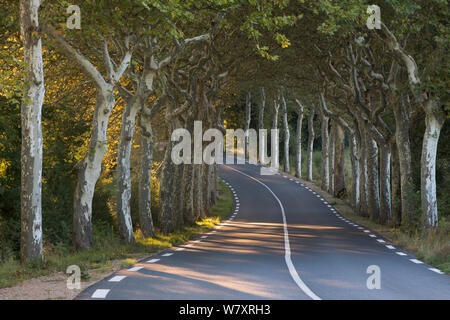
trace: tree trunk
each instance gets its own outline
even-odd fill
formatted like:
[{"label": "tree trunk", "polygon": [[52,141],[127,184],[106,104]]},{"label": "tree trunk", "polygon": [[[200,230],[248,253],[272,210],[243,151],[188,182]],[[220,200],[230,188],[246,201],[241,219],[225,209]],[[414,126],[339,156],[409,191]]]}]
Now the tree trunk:
[{"label": "tree trunk", "polygon": [[381,224],[385,224],[392,219],[392,215],[391,208],[392,207],[391,200],[391,171],[391,156],[390,149],[388,144],[384,144],[379,147],[380,153],[379,152],[380,162],[380,211],[380,216],[379,220]]},{"label": "tree trunk", "polygon": [[312,171],[313,157],[313,152],[315,135],[314,126],[314,119],[315,113],[314,111],[311,107],[308,119],[308,137],[307,158],[307,180],[312,182],[313,178]]},{"label": "tree trunk", "polygon": [[302,123],[303,125],[304,108],[300,101],[296,100],[298,107],[297,129],[296,136],[296,166],[295,173],[296,177],[301,178],[302,178]]},{"label": "tree trunk", "polygon": [[173,209],[173,188],[175,172],[175,164],[171,160],[171,154],[173,143],[169,141],[166,148],[162,169],[160,181],[159,208],[158,224],[163,234],[167,234],[173,232],[175,229],[175,219]]},{"label": "tree trunk", "polygon": [[330,120],[331,126],[330,125],[329,144],[329,189],[327,190],[329,194],[334,195],[334,181],[335,171],[334,173],[335,167],[335,145],[336,129],[334,121]]},{"label": "tree trunk", "polygon": [[249,136],[246,134],[249,132],[251,120],[251,93],[249,92],[247,92],[246,99],[246,110],[245,129],[245,160],[249,160]]},{"label": "tree trunk", "polygon": [[139,214],[141,231],[145,237],[154,237],[155,235],[152,215],[151,206],[151,183],[152,177],[153,155],[153,145],[154,147],[153,134],[150,119],[148,118],[141,112],[139,116],[139,121],[141,136],[141,162],[139,186]]},{"label": "tree trunk", "polygon": [[379,168],[378,147],[376,142],[373,138],[372,135],[368,129],[365,129],[366,133],[367,159],[368,181],[367,180],[368,198],[368,212],[369,216],[373,221],[378,222],[380,217],[380,209],[379,186]]},{"label": "tree trunk", "polygon": [[360,179],[361,181],[360,174],[360,165],[358,151],[357,140],[355,136],[349,136],[350,150],[350,156],[352,171],[352,203],[353,209],[357,212],[360,206]]},{"label": "tree trunk", "polygon": [[411,216],[415,210],[414,208],[414,204],[411,200],[411,194],[414,190],[412,176],[411,152],[411,148],[409,134],[409,122],[408,111],[401,96],[399,104],[393,103],[392,106],[395,119],[396,127],[395,135],[399,161],[400,173],[401,210],[401,221],[398,221],[399,223],[412,218]]},{"label": "tree trunk", "polygon": [[21,124],[22,136],[21,159],[21,261],[25,262],[43,260],[42,221],[42,208],[41,204],[42,194],[42,159],[43,155],[42,146],[43,145],[41,123],[42,106],[45,94],[41,38],[39,31],[38,13],[41,2],[40,0],[20,0],[20,26],[23,43],[24,58],[26,75],[26,85],[21,108]]},{"label": "tree trunk", "polygon": [[[258,131],[264,129],[264,115],[266,100],[265,92],[264,88],[261,88],[261,104],[258,111]],[[266,153],[265,146],[266,148],[266,140],[265,142],[264,140],[259,142],[259,147],[260,145],[259,152],[259,159],[260,164],[262,158],[263,160]],[[262,139],[266,136],[262,135],[259,135],[258,139]]]},{"label": "tree trunk", "polygon": [[122,116],[122,124],[118,152],[117,179],[117,215],[120,235],[126,244],[134,244],[135,241],[131,216],[131,209],[130,205],[131,193],[130,162],[130,158],[135,127],[135,119],[143,104],[135,97],[133,97],[128,100]]},{"label": "tree trunk", "polygon": [[390,145],[392,161],[391,159],[391,178],[392,192],[391,196],[392,200],[392,219],[393,225],[397,227],[401,225],[402,219],[401,182],[400,166],[400,162],[398,152],[398,147],[395,141],[391,141]]},{"label": "tree trunk", "polygon": [[288,116],[286,100],[285,99],[284,94],[281,94],[282,110],[283,114],[283,118],[284,140],[284,171],[288,173],[290,173],[290,161],[289,157],[290,153],[289,151],[290,135],[288,120]]},{"label": "tree trunk", "polygon": [[184,212],[184,219],[186,223],[191,225],[195,223],[194,204],[194,172],[192,164],[185,164],[183,175],[183,194],[184,200],[183,198]]},{"label": "tree trunk", "polygon": [[322,181],[321,186],[322,190],[328,191],[329,189],[329,135],[328,131],[329,119],[322,111],[321,113],[321,129],[322,151],[322,160],[321,177]]},{"label": "tree trunk", "polygon": [[91,248],[93,244],[92,233],[92,202],[96,184],[101,173],[103,157],[107,151],[107,128],[111,112],[115,104],[115,99],[113,91],[113,87],[109,85],[105,93],[103,90],[97,94],[96,108],[95,107],[88,153],[82,161],[76,166],[79,168],[77,185],[75,189],[74,200],[73,242],[75,250],[86,250]]},{"label": "tree trunk", "polygon": [[425,104],[426,118],[426,127],[423,140],[421,160],[421,194],[422,210],[424,217],[426,228],[438,228],[438,216],[436,190],[436,157],[439,138],[441,130],[445,121],[444,116],[438,112],[437,108],[432,100],[428,100]]},{"label": "tree trunk", "polygon": [[357,118],[356,124],[358,125],[359,134],[357,135],[357,139],[359,147],[358,154],[359,152],[360,184],[359,182],[360,190],[360,206],[358,212],[361,216],[368,216],[368,171],[367,167],[368,159],[368,150],[366,141],[365,137],[366,133],[363,123],[360,118]]},{"label": "tree trunk", "polygon": [[202,177],[203,179],[202,170],[202,165],[200,164],[195,164],[193,165],[194,169],[194,202],[193,200],[195,219],[198,220],[199,218],[203,218],[205,217],[205,213],[203,210],[203,197],[202,182],[203,184]]},{"label": "tree trunk", "polygon": [[336,122],[335,125],[335,154],[334,169],[334,196],[340,198],[344,197],[346,193],[345,176],[345,136],[343,128]]}]

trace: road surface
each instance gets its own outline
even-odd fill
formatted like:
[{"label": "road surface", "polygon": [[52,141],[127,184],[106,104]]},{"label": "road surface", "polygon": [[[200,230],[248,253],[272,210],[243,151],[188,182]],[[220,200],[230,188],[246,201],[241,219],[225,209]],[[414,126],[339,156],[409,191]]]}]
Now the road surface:
[{"label": "road surface", "polygon": [[[344,218],[322,198],[299,181],[282,175],[262,176],[258,165],[247,164],[243,165],[221,165],[220,176],[232,188],[235,201],[233,213],[228,220],[199,238],[142,260],[132,267],[118,272],[84,290],[77,299],[140,299],[201,300],[318,299],[450,299],[450,277],[422,262],[408,252],[398,249],[381,236]],[[370,286],[379,284],[380,288],[368,289],[368,277]]]}]

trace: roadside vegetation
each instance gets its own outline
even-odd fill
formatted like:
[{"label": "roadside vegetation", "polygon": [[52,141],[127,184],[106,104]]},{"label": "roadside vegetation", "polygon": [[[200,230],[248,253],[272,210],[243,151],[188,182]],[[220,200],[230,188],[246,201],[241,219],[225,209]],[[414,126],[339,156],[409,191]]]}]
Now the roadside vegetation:
[{"label": "roadside vegetation", "polygon": [[21,264],[18,259],[10,258],[0,264],[0,288],[11,287],[23,281],[33,278],[58,272],[66,272],[67,267],[71,265],[78,265],[82,272],[82,281],[89,281],[89,270],[100,269],[105,274],[112,271],[112,261],[121,260],[120,267],[125,268],[134,264],[139,260],[150,255],[154,255],[161,251],[183,243],[204,233],[218,224],[232,212],[233,200],[231,190],[219,179],[218,197],[216,205],[212,207],[208,216],[198,221],[193,225],[184,227],[183,229],[166,235],[158,234],[154,237],[145,238],[139,229],[135,233],[136,245],[125,245],[111,226],[98,224],[94,228],[95,245],[90,251],[73,252],[71,246],[62,244],[56,245],[51,245],[44,247],[45,259],[42,264]]}]

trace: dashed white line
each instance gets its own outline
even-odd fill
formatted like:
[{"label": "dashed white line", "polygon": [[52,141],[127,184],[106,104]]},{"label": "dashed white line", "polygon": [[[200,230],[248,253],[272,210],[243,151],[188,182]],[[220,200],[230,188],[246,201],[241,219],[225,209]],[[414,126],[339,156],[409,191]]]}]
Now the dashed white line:
[{"label": "dashed white line", "polygon": [[146,262],[149,263],[155,263],[161,260],[159,259],[152,259]]},{"label": "dashed white line", "polygon": [[133,267],[127,270],[130,271],[134,271],[132,272],[138,271],[144,268],[142,267]]},{"label": "dashed white line", "polygon": [[125,278],[127,277],[125,276],[115,276],[107,281],[112,282],[119,282]]},{"label": "dashed white line", "polygon": [[416,264],[423,264],[423,262],[419,260],[415,259],[409,259],[410,261]]},{"label": "dashed white line", "polygon": [[393,250],[395,249],[395,247],[391,245],[386,245],[387,248]]},{"label": "dashed white line", "polygon": [[93,294],[91,297],[94,298],[105,298],[110,291],[110,289],[97,289]]},{"label": "dashed white line", "polygon": [[445,273],[440,270],[436,268],[428,268],[429,270],[435,272],[439,274],[443,274]]},{"label": "dashed white line", "polygon": [[401,252],[396,252],[396,254],[401,256],[405,256],[408,254]]},{"label": "dashed white line", "polygon": [[184,248],[178,248],[174,251],[183,251],[186,249]]},{"label": "dashed white line", "polygon": [[168,253],[161,255],[164,257],[168,257],[173,255],[173,253]]},{"label": "dashed white line", "polygon": [[381,243],[385,243],[385,241],[381,239],[377,239],[378,242]]}]

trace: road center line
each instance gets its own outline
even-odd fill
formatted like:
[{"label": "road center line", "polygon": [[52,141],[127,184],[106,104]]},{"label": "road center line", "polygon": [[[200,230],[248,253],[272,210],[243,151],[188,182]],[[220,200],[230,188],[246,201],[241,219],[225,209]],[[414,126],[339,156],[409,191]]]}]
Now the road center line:
[{"label": "road center line", "polygon": [[284,236],[285,252],[285,261],[290,273],[292,278],[303,292],[307,295],[314,300],[321,300],[321,298],[316,295],[302,280],[298,274],[292,262],[290,246],[289,237],[285,212],[284,208],[280,200],[270,188],[265,184],[253,177],[249,175],[231,167],[225,166],[232,170],[237,172],[255,181],[260,184],[268,190],[276,200],[280,207],[282,215],[283,221]]}]

